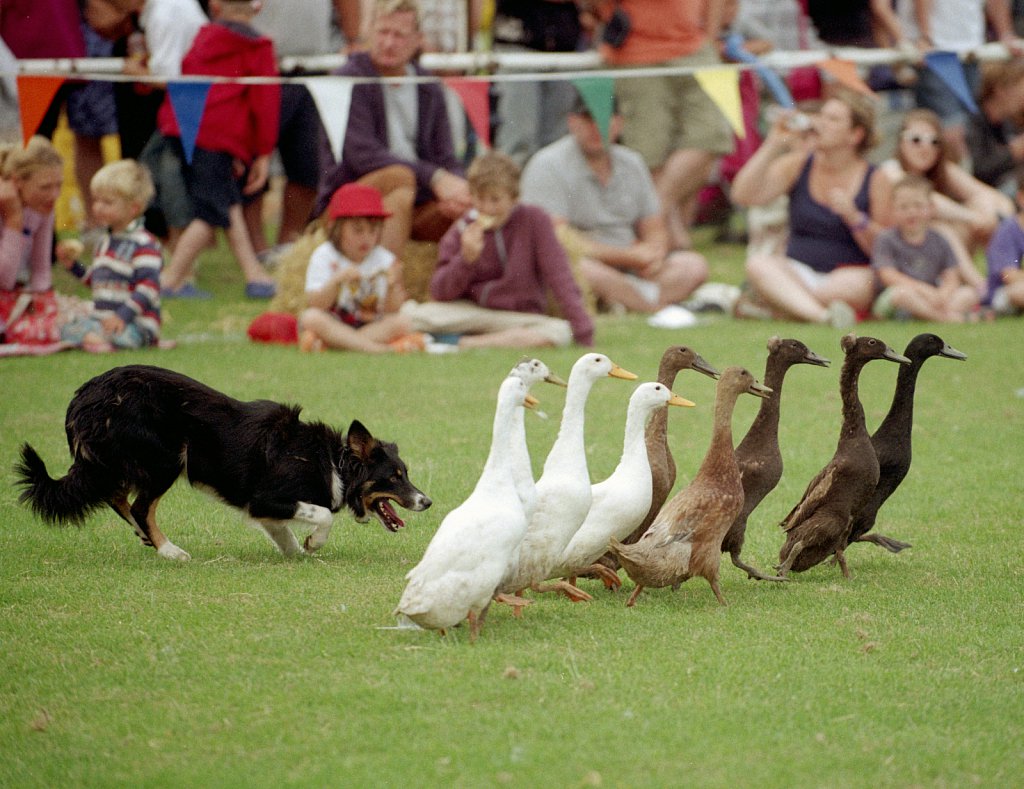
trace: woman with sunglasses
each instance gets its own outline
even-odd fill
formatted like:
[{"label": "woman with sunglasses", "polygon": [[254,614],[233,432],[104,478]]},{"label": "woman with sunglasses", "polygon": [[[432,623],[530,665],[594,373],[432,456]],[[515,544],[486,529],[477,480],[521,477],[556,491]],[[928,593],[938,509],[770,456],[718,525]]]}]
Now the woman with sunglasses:
[{"label": "woman with sunglasses", "polygon": [[937,222],[955,231],[958,237],[971,248],[986,244],[1001,218],[1014,214],[1014,205],[1010,198],[979,180],[950,159],[942,135],[942,126],[938,115],[928,109],[913,109],[904,116],[898,136],[896,158],[882,164],[882,168],[894,183],[906,175],[922,175],[933,184],[933,205]]},{"label": "woman with sunglasses", "polygon": [[874,277],[868,262],[876,235],[890,223],[891,181],[865,158],[876,138],[874,107],[869,98],[838,88],[811,119],[806,133],[794,128],[793,113],[780,113],[760,148],[736,175],[730,195],[735,203],[745,207],[766,205],[782,195],[789,195],[788,243],[784,253],[752,252],[744,269],[755,296],[776,315],[805,322],[829,324],[837,328],[847,328],[855,322],[856,312],[867,312],[875,294]]}]

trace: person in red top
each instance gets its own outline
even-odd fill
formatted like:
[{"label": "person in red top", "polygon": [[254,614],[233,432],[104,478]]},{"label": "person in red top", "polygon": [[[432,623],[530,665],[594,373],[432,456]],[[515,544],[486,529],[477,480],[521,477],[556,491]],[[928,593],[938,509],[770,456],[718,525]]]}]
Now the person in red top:
[{"label": "person in red top", "polygon": [[[212,84],[207,97],[191,163],[186,170],[186,180],[196,216],[184,231],[160,280],[165,297],[198,295],[195,287],[183,286],[199,253],[209,245],[217,227],[226,229],[228,241],[246,279],[246,295],[252,298],[271,298],[274,294],[274,281],[259,264],[241,211],[243,195],[255,194],[267,182],[270,156],[277,142],[280,86],[232,82]],[[212,23],[201,28],[182,63],[182,74],[236,77],[277,76],[276,58],[272,41],[258,33],[249,23],[260,7],[258,0],[210,0]],[[158,113],[158,127],[162,135],[175,138],[181,135],[170,99],[166,98]]]},{"label": "person in red top", "polygon": [[[685,74],[616,79],[616,95],[625,121],[621,143],[639,152],[653,175],[668,228],[671,249],[689,249],[691,244],[683,209],[707,181],[717,158],[733,151],[733,134],[726,120],[690,72]],[[629,32],[620,40],[606,33],[600,49],[603,59],[612,66],[630,68],[639,66],[698,67],[720,64],[715,44],[721,30],[724,0],[667,0],[658,3],[647,0],[618,0],[615,12],[629,18]]]}]

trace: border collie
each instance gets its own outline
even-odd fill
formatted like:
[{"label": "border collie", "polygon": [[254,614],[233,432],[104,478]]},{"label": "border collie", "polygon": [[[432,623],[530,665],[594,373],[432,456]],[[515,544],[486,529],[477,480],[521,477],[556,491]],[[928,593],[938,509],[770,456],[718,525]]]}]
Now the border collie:
[{"label": "border collie", "polygon": [[[81,385],[68,406],[65,427],[73,464],[64,478],[52,480],[42,459],[27,442],[15,471],[23,490],[19,500],[51,524],[81,523],[89,513],[106,503],[133,528],[143,543],[168,559],[189,560],[189,554],[166,539],[154,517],[161,498],[184,472],[191,485],[205,489],[252,518],[286,556],[316,551],[327,542],[334,513],[346,507],[360,523],[369,520],[371,512],[392,533],[405,525],[389,502],[413,511],[424,511],[433,502],[410,482],[396,445],[374,438],[359,421],[353,421],[346,436],[320,422],[300,422],[300,408],[265,400],[241,402],[179,373],[153,366],[131,365],[110,370]],[[302,521],[314,527],[301,548],[288,521]]]}]

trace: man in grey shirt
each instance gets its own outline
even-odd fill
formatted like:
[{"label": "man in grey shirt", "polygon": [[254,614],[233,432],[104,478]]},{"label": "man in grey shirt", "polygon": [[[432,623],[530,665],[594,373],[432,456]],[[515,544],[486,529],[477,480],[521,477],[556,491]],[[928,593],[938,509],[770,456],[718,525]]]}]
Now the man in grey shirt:
[{"label": "man in grey shirt", "polygon": [[[692,251],[668,252],[668,237],[656,191],[647,166],[639,154],[623,146],[607,143],[581,97],[568,115],[569,134],[538,151],[527,164],[522,177],[522,200],[546,209],[557,225],[568,225],[583,237],[584,255],[580,263],[581,271],[595,296],[608,308],[623,308],[635,312],[653,313],[684,300],[707,279],[708,269],[704,256]],[[615,139],[621,130],[622,118],[616,112],[610,120],[609,138]]]}]

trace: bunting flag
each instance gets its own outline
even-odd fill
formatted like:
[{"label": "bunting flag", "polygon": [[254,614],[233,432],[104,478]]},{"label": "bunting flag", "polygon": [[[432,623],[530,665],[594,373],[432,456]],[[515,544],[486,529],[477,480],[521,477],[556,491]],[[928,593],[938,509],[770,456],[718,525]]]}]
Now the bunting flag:
[{"label": "bunting flag", "polygon": [[303,80],[315,103],[336,163],[341,161],[350,110],[353,87],[353,81],[338,77],[320,77]]},{"label": "bunting flag", "polygon": [[969,112],[973,114],[978,114],[979,110],[970,87],[967,82],[960,59],[956,53],[948,51],[934,51],[924,54],[924,63],[946,86]]},{"label": "bunting flag", "polygon": [[735,33],[731,33],[726,36],[724,52],[728,58],[735,61],[752,65],[760,80],[772,95],[775,101],[784,108],[791,109],[795,107],[794,99],[784,81],[777,72],[765,66],[760,59],[746,50],[743,45],[744,41],[743,37]]},{"label": "bunting flag", "polygon": [[739,91],[739,72],[737,68],[728,66],[704,68],[695,71],[694,76],[704,91],[713,101],[729,122],[738,138],[746,137],[746,130],[743,122],[741,101]]},{"label": "bunting flag", "polygon": [[443,79],[444,84],[458,96],[477,136],[487,148],[491,148],[490,131],[490,117],[489,84],[488,80],[450,77]]},{"label": "bunting flag", "polygon": [[853,61],[831,58],[817,63],[818,68],[831,76],[842,85],[853,90],[869,96],[875,95],[869,86],[863,81],[859,75],[856,65]]},{"label": "bunting flag", "polygon": [[19,75],[16,78],[22,132],[23,144],[27,144],[29,140],[37,131],[58,90],[66,81],[64,77]]},{"label": "bunting flag", "polygon": [[573,85],[579,93],[602,134],[602,138],[607,142],[609,138],[609,129],[614,103],[614,80],[610,77],[587,77],[572,80]]},{"label": "bunting flag", "polygon": [[186,163],[191,163],[208,93],[212,83],[189,81],[185,82],[169,82],[167,92],[178,126]]}]

